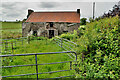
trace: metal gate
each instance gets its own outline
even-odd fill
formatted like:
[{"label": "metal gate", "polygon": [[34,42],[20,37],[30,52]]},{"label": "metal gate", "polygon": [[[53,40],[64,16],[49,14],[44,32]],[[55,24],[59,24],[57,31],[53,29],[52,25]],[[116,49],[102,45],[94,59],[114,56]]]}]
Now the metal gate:
[{"label": "metal gate", "polygon": [[[76,52],[75,47],[76,49],[78,45],[76,43],[66,39],[58,37],[54,37],[56,38],[54,39],[55,43],[66,51],[72,51]],[[70,58],[74,60],[75,56],[76,57],[72,52],[71,54],[67,54]]]},{"label": "metal gate", "polygon": [[[8,55],[0,55],[0,57],[4,57],[17,56],[28,56],[33,55],[35,58],[35,63],[37,64],[32,64],[22,65],[18,65],[8,66],[4,66],[0,67],[1,68],[9,68],[16,67],[29,66],[36,66],[36,73],[26,74],[12,75],[9,76],[5,75],[7,76],[2,76],[2,78],[9,77],[21,76],[32,75],[36,75],[37,80],[39,79],[38,76],[40,74],[44,74],[53,73],[66,71],[75,70],[73,69],[72,68],[72,62],[75,62],[75,65],[77,65],[77,54],[75,52],[71,51],[67,51],[63,52],[55,52],[41,53],[34,53],[26,54],[22,54]],[[63,54],[68,53],[74,53],[76,57],[76,59],[71,61],[57,62],[51,63],[47,63],[39,64],[37,63],[38,59],[37,61],[37,55],[41,55],[52,54],[50,55],[55,54],[61,54],[65,53]],[[70,68],[67,70],[51,71],[49,72],[45,72],[39,73],[38,71],[38,67],[39,69],[38,65],[41,65],[52,64],[50,65],[54,64],[58,64],[59,63],[70,63]],[[56,78],[60,78],[65,77],[75,76],[76,75],[72,75],[68,76],[56,77]],[[51,78],[54,79],[55,79],[55,78]]]}]

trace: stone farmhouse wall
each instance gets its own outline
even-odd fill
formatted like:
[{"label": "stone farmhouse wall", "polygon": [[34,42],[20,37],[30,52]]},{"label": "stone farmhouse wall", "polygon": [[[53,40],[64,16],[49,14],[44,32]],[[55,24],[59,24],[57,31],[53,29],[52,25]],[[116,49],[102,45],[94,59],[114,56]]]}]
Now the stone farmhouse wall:
[{"label": "stone farmhouse wall", "polygon": [[40,36],[49,37],[49,32],[50,30],[54,30],[54,36],[58,36],[60,34],[64,32],[70,32],[75,30],[78,29],[79,25],[80,27],[80,23],[72,23],[58,22],[53,22],[53,26],[51,27],[50,28],[50,23],[48,22],[40,22],[36,23],[23,23],[22,30],[22,35],[25,36],[30,36],[34,34],[35,31],[37,34],[36,36]]}]

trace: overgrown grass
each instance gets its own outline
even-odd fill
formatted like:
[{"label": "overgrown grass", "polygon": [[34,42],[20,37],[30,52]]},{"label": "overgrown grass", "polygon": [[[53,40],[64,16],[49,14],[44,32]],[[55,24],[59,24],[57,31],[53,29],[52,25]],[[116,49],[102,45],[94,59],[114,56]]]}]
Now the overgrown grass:
[{"label": "overgrown grass", "polygon": [[[62,49],[53,42],[49,40],[45,41],[47,40],[31,40],[29,45],[27,42],[27,40],[23,42],[23,46],[21,42],[22,41],[17,41],[16,46],[13,53],[11,54],[22,54],[33,53],[50,52],[60,52],[64,50]],[[18,57],[8,57],[1,59],[3,60],[2,65],[4,66],[17,65],[34,64],[35,64],[35,57],[33,56],[20,56]],[[38,64],[43,63],[59,62],[66,61],[71,61],[71,60],[66,53],[62,54],[54,54],[40,55],[36,56],[38,57]],[[23,67],[7,68],[3,68],[2,71],[2,76],[9,75],[25,74],[28,73],[36,73],[35,66],[29,66],[27,67]],[[60,64],[46,65],[40,65],[38,66],[38,70],[39,74],[40,72],[45,72],[61,70],[66,70],[70,69],[70,63],[64,63]],[[72,71],[61,72],[50,74],[40,74],[39,77],[40,78],[50,78],[64,76],[72,75],[76,72],[74,70]],[[14,77],[15,78],[36,78],[36,75],[32,75],[30,76]],[[5,52],[2,54],[10,54]],[[9,51],[11,48],[11,46],[9,46]],[[4,51],[4,48],[3,49]]]}]

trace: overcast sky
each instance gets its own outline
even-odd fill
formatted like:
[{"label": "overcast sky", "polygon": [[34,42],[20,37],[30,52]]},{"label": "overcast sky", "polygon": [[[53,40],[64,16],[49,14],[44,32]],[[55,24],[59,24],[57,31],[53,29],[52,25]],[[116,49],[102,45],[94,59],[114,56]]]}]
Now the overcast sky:
[{"label": "overcast sky", "polygon": [[[26,18],[28,9],[33,9],[33,10],[38,12],[39,11],[75,11],[79,8],[81,11],[81,18],[84,17],[88,18],[91,17],[92,17],[92,7],[93,1],[91,0],[86,0],[82,1],[84,0],[77,1],[79,0],[74,1],[76,0],[49,0],[51,1],[46,0],[46,2],[42,0],[41,1],[35,0],[30,1],[26,0],[27,1],[23,0],[11,0],[13,1],[9,0],[3,0],[1,4],[0,5],[0,16],[3,16],[0,19],[1,20],[6,21],[4,20],[9,21],[15,21],[16,19],[19,20],[24,20],[22,19]],[[96,2],[95,15],[96,17],[100,16],[105,12],[109,11],[116,3],[117,5],[119,0],[104,0],[104,3],[103,0],[96,0],[98,1],[93,0]]]}]

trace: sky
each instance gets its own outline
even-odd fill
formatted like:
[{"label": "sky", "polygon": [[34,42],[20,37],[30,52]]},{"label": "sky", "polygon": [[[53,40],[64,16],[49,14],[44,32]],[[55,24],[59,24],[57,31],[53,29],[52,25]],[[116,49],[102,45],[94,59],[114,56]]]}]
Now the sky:
[{"label": "sky", "polygon": [[85,17],[88,18],[92,17],[93,11],[92,12],[93,6],[93,2],[95,1],[95,17],[101,16],[103,13],[109,11],[116,3],[117,5],[119,0],[94,0],[94,1],[92,0],[45,0],[47,1],[43,0],[2,0],[0,4],[0,20],[5,21],[9,21],[22,20],[26,18],[28,13],[28,9],[31,9],[35,11],[35,12],[46,11],[77,11],[77,9],[80,9],[81,18]]}]

